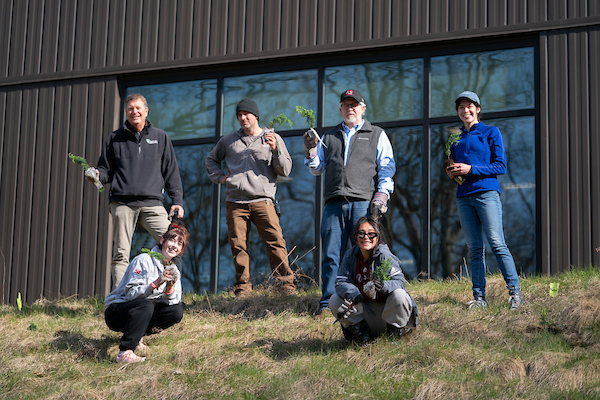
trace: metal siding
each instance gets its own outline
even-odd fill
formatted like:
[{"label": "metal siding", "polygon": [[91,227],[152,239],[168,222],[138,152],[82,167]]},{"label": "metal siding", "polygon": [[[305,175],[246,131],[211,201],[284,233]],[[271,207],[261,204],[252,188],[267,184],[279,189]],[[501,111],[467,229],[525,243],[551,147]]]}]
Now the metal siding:
[{"label": "metal siding", "polygon": [[230,7],[229,7],[227,16],[228,22],[227,24],[228,28],[225,34],[227,46],[226,47],[226,54],[238,54],[244,52],[245,44],[245,22],[246,4],[245,0],[229,0]]},{"label": "metal siding", "polygon": [[596,266],[600,265],[600,156],[600,121],[600,78],[598,72],[600,69],[600,28],[589,31],[589,68],[590,72],[589,93],[589,123],[591,135],[590,136],[590,148],[589,150],[591,163],[590,168],[591,174],[590,178],[591,202],[591,243],[592,263]]},{"label": "metal siding", "polygon": [[92,22],[91,20],[92,28],[90,56],[90,68],[102,68],[106,66],[107,43],[106,40],[108,34],[109,14],[109,2],[94,2]]},{"label": "metal siding", "polygon": [[265,22],[263,29],[263,50],[276,50],[280,48],[280,41],[282,26],[282,12],[281,1],[277,0],[265,0],[264,15]]},{"label": "metal siding", "polygon": [[52,106],[55,102],[54,87],[50,85],[45,85],[40,89],[39,96],[37,122],[38,131],[35,142],[35,152],[33,174],[32,217],[29,253],[29,265],[28,300],[33,301],[44,296],[44,277],[47,263],[45,251],[47,243],[48,225],[48,210],[50,193],[51,161],[52,139],[55,134],[52,130],[53,110]]},{"label": "metal siding", "polygon": [[10,57],[11,43],[12,19],[13,1],[0,1],[0,37],[4,39],[0,41],[0,77],[5,78],[8,76],[8,66]]},{"label": "metal siding", "polygon": [[70,124],[69,111],[70,111],[72,88],[70,83],[58,83],[55,92],[55,100],[53,110],[52,132],[55,134],[52,139],[51,152],[52,156],[50,167],[50,191],[48,211],[48,237],[45,250],[46,264],[44,279],[44,296],[48,298],[56,298],[62,295],[73,295],[60,289],[63,273],[62,265],[69,265],[64,262],[63,243],[67,240],[73,240],[70,236],[65,239],[65,235],[69,233],[65,224],[65,215],[73,210],[67,209],[67,171],[76,167],[73,163],[65,162],[68,158],[69,148]]},{"label": "metal siding", "polygon": [[19,76],[23,75],[25,51],[25,47],[27,23],[28,3],[27,1],[18,1],[14,3],[11,27],[10,41],[9,46],[10,47],[8,69],[8,76]]},{"label": "metal siding", "polygon": [[228,9],[229,1],[217,1],[212,3],[210,23],[209,55],[210,56],[219,56],[225,54],[227,51],[227,37],[229,29],[228,24]]},{"label": "metal siding", "polygon": [[335,2],[330,0],[324,0],[317,3],[317,41],[316,45],[325,45],[335,43]]},{"label": "metal siding", "polygon": [[427,33],[429,30],[429,14],[430,12],[429,1],[410,0],[410,14],[411,18],[410,25],[411,23],[410,35],[419,35]]},{"label": "metal siding", "polygon": [[159,27],[159,18],[160,0],[148,0],[143,3],[143,7],[141,15],[140,59],[140,63],[148,63],[157,61]]},{"label": "metal siding", "polygon": [[390,0],[373,0],[372,25],[372,39],[383,39],[391,37],[391,25],[392,5]]},{"label": "metal siding", "polygon": [[[140,57],[141,50],[142,22],[143,0],[128,0],[126,4],[125,20],[123,42],[123,64],[138,64],[141,62]],[[150,1],[151,5],[155,3],[159,0]],[[150,30],[156,27],[150,26]],[[156,60],[150,59],[149,61],[154,61]]]},{"label": "metal siding", "polygon": [[468,0],[468,29],[473,29],[484,28],[488,26],[488,8],[487,3],[479,0]]},{"label": "metal siding", "polygon": [[569,132],[569,122],[567,116],[569,107],[567,76],[568,67],[566,58],[567,52],[567,42],[565,33],[549,35],[549,97],[551,101],[549,105],[550,147],[550,163],[549,167],[550,183],[549,193],[550,201],[550,225],[551,273],[556,273],[569,266],[570,256],[570,233],[567,229],[570,225],[569,216],[569,175],[568,166],[571,165],[569,143],[569,136],[564,132]]},{"label": "metal siding", "polygon": [[4,132],[4,150],[2,160],[2,174],[0,178],[0,222],[2,229],[0,247],[5,267],[3,271],[3,280],[7,285],[2,298],[13,304],[17,297],[13,275],[17,274],[20,266],[13,267],[13,259],[14,253],[13,244],[15,240],[14,233],[16,223],[15,219],[17,196],[17,181],[18,155],[20,143],[20,129],[22,101],[22,92],[19,87],[7,92]]},{"label": "metal siding", "polygon": [[548,20],[561,20],[567,18],[567,8],[568,0],[554,0],[552,1],[548,1],[548,12],[547,16]]},{"label": "metal siding", "polygon": [[77,5],[76,0],[62,0],[60,10],[59,35],[57,55],[57,72],[68,71],[72,71],[73,69],[74,55],[75,57],[74,51],[75,19]]},{"label": "metal siding", "polygon": [[489,5],[488,10],[489,14],[487,27],[493,27],[506,25],[507,15],[507,7],[506,0],[489,0],[488,3]]},{"label": "metal siding", "polygon": [[372,39],[372,32],[373,6],[371,0],[356,0],[355,6],[354,19],[355,30],[354,39],[356,41],[363,41]]},{"label": "metal siding", "polygon": [[160,6],[158,34],[158,48],[157,61],[169,61],[174,59],[175,51],[175,37],[176,33],[175,25],[177,20],[176,15],[176,7],[177,3],[174,1],[161,1]]},{"label": "metal siding", "polygon": [[[282,27],[280,43],[281,43],[281,49],[298,48],[298,32],[300,28],[299,13],[299,0],[290,0],[282,3]],[[333,2],[336,0],[326,0],[326,2]]]},{"label": "metal siding", "polygon": [[431,0],[430,2],[431,4],[429,18],[429,25],[430,29],[429,33],[447,32],[448,30],[449,11],[448,6],[448,0]]},{"label": "metal siding", "polygon": [[77,3],[77,9],[75,25],[75,31],[74,50],[75,54],[73,66],[74,70],[85,70],[90,68],[91,46],[91,40],[93,19],[93,3],[88,1],[81,1]]},{"label": "metal siding", "polygon": [[26,36],[26,43],[24,63],[24,75],[34,75],[40,73],[41,49],[42,45],[42,40],[44,4],[44,0],[32,0],[30,6],[29,14],[27,18],[27,23],[26,27],[27,31]]},{"label": "metal siding", "polygon": [[514,25],[526,23],[528,19],[527,10],[527,2],[520,0],[508,0],[507,7],[507,25]]},{"label": "metal siding", "polygon": [[123,49],[125,30],[125,12],[127,3],[120,1],[110,1],[108,28],[107,42],[106,67],[112,67],[122,65],[123,61]]},{"label": "metal siding", "polygon": [[192,54],[193,23],[194,19],[194,3],[190,1],[181,1],[177,3],[177,8],[176,15],[177,21],[175,29],[175,49],[174,58],[183,60],[191,58]]},{"label": "metal siding", "polygon": [[448,27],[449,31],[463,30],[467,28],[468,13],[467,12],[467,0],[449,0],[449,23]]},{"label": "metal siding", "polygon": [[210,0],[196,0],[194,10],[194,23],[191,35],[192,43],[192,58],[205,57],[209,56],[209,49],[211,26],[211,22],[210,18],[212,9]]},{"label": "metal siding", "polygon": [[536,147],[537,165],[537,190],[536,197],[537,215],[539,219],[539,227],[540,231],[536,233],[536,238],[540,257],[539,264],[542,267],[540,272],[546,275],[550,275],[550,263],[551,259],[550,248],[550,217],[551,213],[550,200],[550,175],[549,171],[550,159],[549,137],[550,135],[550,109],[549,105],[550,101],[549,60],[548,38],[547,35],[541,35],[539,42],[539,97],[538,101],[540,110],[538,143]]},{"label": "metal siding", "polygon": [[410,0],[399,0],[392,3],[392,37],[399,37],[408,36],[410,32],[410,23],[411,19],[410,14]]},{"label": "metal siding", "polygon": [[317,9],[317,0],[305,0],[300,3],[299,16],[298,43],[299,47],[314,46],[317,42],[317,17],[316,13]]},{"label": "metal siding", "polygon": [[245,52],[257,52],[262,50],[263,29],[264,21],[264,13],[262,0],[246,0],[244,19],[244,39],[245,45],[242,51]]}]

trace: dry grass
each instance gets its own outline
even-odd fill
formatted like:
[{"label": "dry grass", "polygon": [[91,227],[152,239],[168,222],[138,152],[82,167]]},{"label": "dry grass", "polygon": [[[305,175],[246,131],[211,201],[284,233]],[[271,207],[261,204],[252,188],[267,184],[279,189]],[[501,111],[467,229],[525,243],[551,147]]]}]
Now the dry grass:
[{"label": "dry grass", "polygon": [[[19,311],[13,306],[0,306],[0,397],[26,399],[221,399],[328,399],[349,398],[372,399],[600,399],[600,271],[585,269],[554,277],[535,277],[522,280],[523,296],[527,303],[516,312],[508,310],[506,290],[502,278],[496,275],[488,278],[488,309],[468,311],[465,304],[470,300],[470,282],[453,280],[411,283],[409,289],[419,304],[420,322],[418,329],[397,343],[382,337],[366,347],[348,346],[332,317],[321,320],[314,319],[319,293],[313,290],[285,298],[264,289],[243,300],[237,300],[230,292],[214,295],[187,295],[184,319],[181,324],[144,340],[151,347],[145,363],[124,366],[114,363],[120,334],[109,331],[104,324],[102,303],[100,299],[40,301]],[[548,282],[560,282],[559,296],[549,297]]]}]

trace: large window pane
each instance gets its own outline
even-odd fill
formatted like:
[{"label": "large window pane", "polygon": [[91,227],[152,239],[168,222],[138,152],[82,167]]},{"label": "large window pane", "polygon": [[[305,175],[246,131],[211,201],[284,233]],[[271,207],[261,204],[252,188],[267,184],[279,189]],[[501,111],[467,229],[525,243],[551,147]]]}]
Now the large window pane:
[{"label": "large window pane", "polygon": [[392,250],[401,261],[402,268],[407,278],[414,278],[418,274],[422,258],[421,245],[421,201],[422,179],[422,138],[423,130],[421,126],[411,127],[386,129],[394,150],[394,154],[396,165],[396,173],[394,177],[395,188],[390,201],[388,213],[384,215],[384,224],[391,237],[390,241]]},{"label": "large window pane", "polygon": [[128,88],[127,93],[141,93],[147,99],[149,108],[148,120],[155,126],[167,132],[172,140],[206,137],[214,136],[215,132],[216,112],[216,92],[217,84],[216,79],[211,80],[193,81],[132,87]]},{"label": "large window pane", "polygon": [[[259,107],[261,126],[267,126],[271,118],[283,113],[293,122],[293,129],[308,129],[307,120],[296,113],[296,106],[300,106],[317,111],[318,87],[317,83],[318,79],[317,69],[288,72],[263,74],[248,76],[225,78],[224,85],[223,135],[231,132],[240,128],[236,115],[236,106],[239,101],[246,97],[253,99]],[[275,127],[276,131],[290,129],[289,124],[284,127]]]},{"label": "large window pane", "polygon": [[534,69],[534,55],[533,48],[518,48],[520,49],[504,50],[436,57],[431,57],[431,117],[447,116],[456,114],[454,103],[456,96],[464,90],[474,91],[479,95],[483,112],[516,110],[533,108],[535,104],[534,82],[535,78]]},{"label": "large window pane", "polygon": [[367,107],[365,118],[371,122],[402,120],[418,118],[422,117],[423,93],[423,59],[418,59],[352,65],[346,66],[330,67],[325,69],[325,87],[324,126],[333,126],[341,123],[341,116],[339,110],[340,94],[348,89],[356,89],[364,96]]},{"label": "large window pane", "polygon": [[[281,207],[281,213],[280,222],[286,242],[291,267],[299,278],[302,284],[308,283],[314,274],[313,261],[314,251],[310,251],[314,247],[315,179],[303,164],[304,156],[303,142],[301,137],[284,138],[293,162],[292,172],[289,177],[278,177],[277,186],[277,198]],[[224,190],[222,195],[219,273],[219,289],[231,288],[235,282],[235,270],[232,259],[230,247],[227,240],[226,209]],[[263,244],[253,223],[250,236],[251,277],[254,284],[263,283],[271,272],[269,261]]]},{"label": "large window pane", "polygon": [[[515,260],[518,273],[530,274],[535,272],[536,265],[535,232],[535,121],[534,117],[522,117],[486,121],[487,124],[497,126],[503,134],[508,166],[507,174],[498,176],[502,192],[504,233],[507,244]],[[459,124],[432,125],[432,200],[431,204],[432,210],[431,218],[432,222],[432,255],[431,264],[434,277],[448,277],[459,273],[463,258],[468,259],[468,255],[456,208],[456,184],[446,176],[444,169],[444,161],[443,146],[448,137],[450,127],[459,127]],[[489,249],[489,245],[486,240],[486,260],[489,271],[496,272],[498,268],[495,258]]]}]

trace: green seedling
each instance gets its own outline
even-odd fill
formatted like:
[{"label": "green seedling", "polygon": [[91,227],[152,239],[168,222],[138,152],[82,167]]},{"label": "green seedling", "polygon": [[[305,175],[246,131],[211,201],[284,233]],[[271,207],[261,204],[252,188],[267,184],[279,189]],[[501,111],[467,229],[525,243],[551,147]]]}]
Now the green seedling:
[{"label": "green seedling", "polygon": [[390,280],[389,276],[390,270],[391,272],[391,261],[388,259],[384,259],[381,263],[379,267],[374,272],[374,278],[377,279],[384,281]]},{"label": "green seedling", "polygon": [[161,261],[165,258],[164,257],[162,253],[158,252],[151,251],[151,250],[146,248],[142,248],[140,252],[145,253],[158,260]]},{"label": "green seedling", "polygon": [[303,108],[302,106],[296,106],[296,112],[302,116],[306,118],[309,128],[308,134],[322,144],[326,149],[327,147],[319,136],[315,129],[315,114],[313,110]]},{"label": "green seedling", "polygon": [[85,172],[85,175],[91,178],[96,186],[100,192],[104,192],[104,185],[100,182],[96,173],[96,169],[88,164],[85,158],[69,153],[68,156],[74,163],[82,166]]},{"label": "green seedling", "polygon": [[282,126],[286,124],[289,124],[290,128],[292,128],[293,124],[291,120],[284,114],[280,114],[270,119],[269,124],[269,129],[274,129],[272,128],[276,125],[280,125]]},{"label": "green seedling", "polygon": [[[454,127],[449,129],[450,135],[447,141],[444,146],[444,153],[446,156],[445,162],[447,167],[455,163],[451,158],[451,150],[452,146],[456,144],[460,141],[460,137],[461,133],[460,130]],[[462,184],[465,182],[465,178],[462,176],[456,176],[454,179],[457,183]]]}]

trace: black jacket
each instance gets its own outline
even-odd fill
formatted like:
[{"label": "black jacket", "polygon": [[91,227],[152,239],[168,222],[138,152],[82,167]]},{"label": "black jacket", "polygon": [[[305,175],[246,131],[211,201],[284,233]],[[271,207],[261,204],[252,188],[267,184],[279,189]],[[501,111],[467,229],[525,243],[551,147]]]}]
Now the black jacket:
[{"label": "black jacket", "polygon": [[174,205],[183,205],[183,192],[179,170],[174,150],[169,137],[163,130],[156,128],[148,121],[137,139],[136,133],[126,120],[124,126],[110,134],[106,140],[97,167],[99,174],[99,178],[102,183],[110,183],[110,201],[136,206],[150,206],[163,204],[163,189],[166,190]]}]

